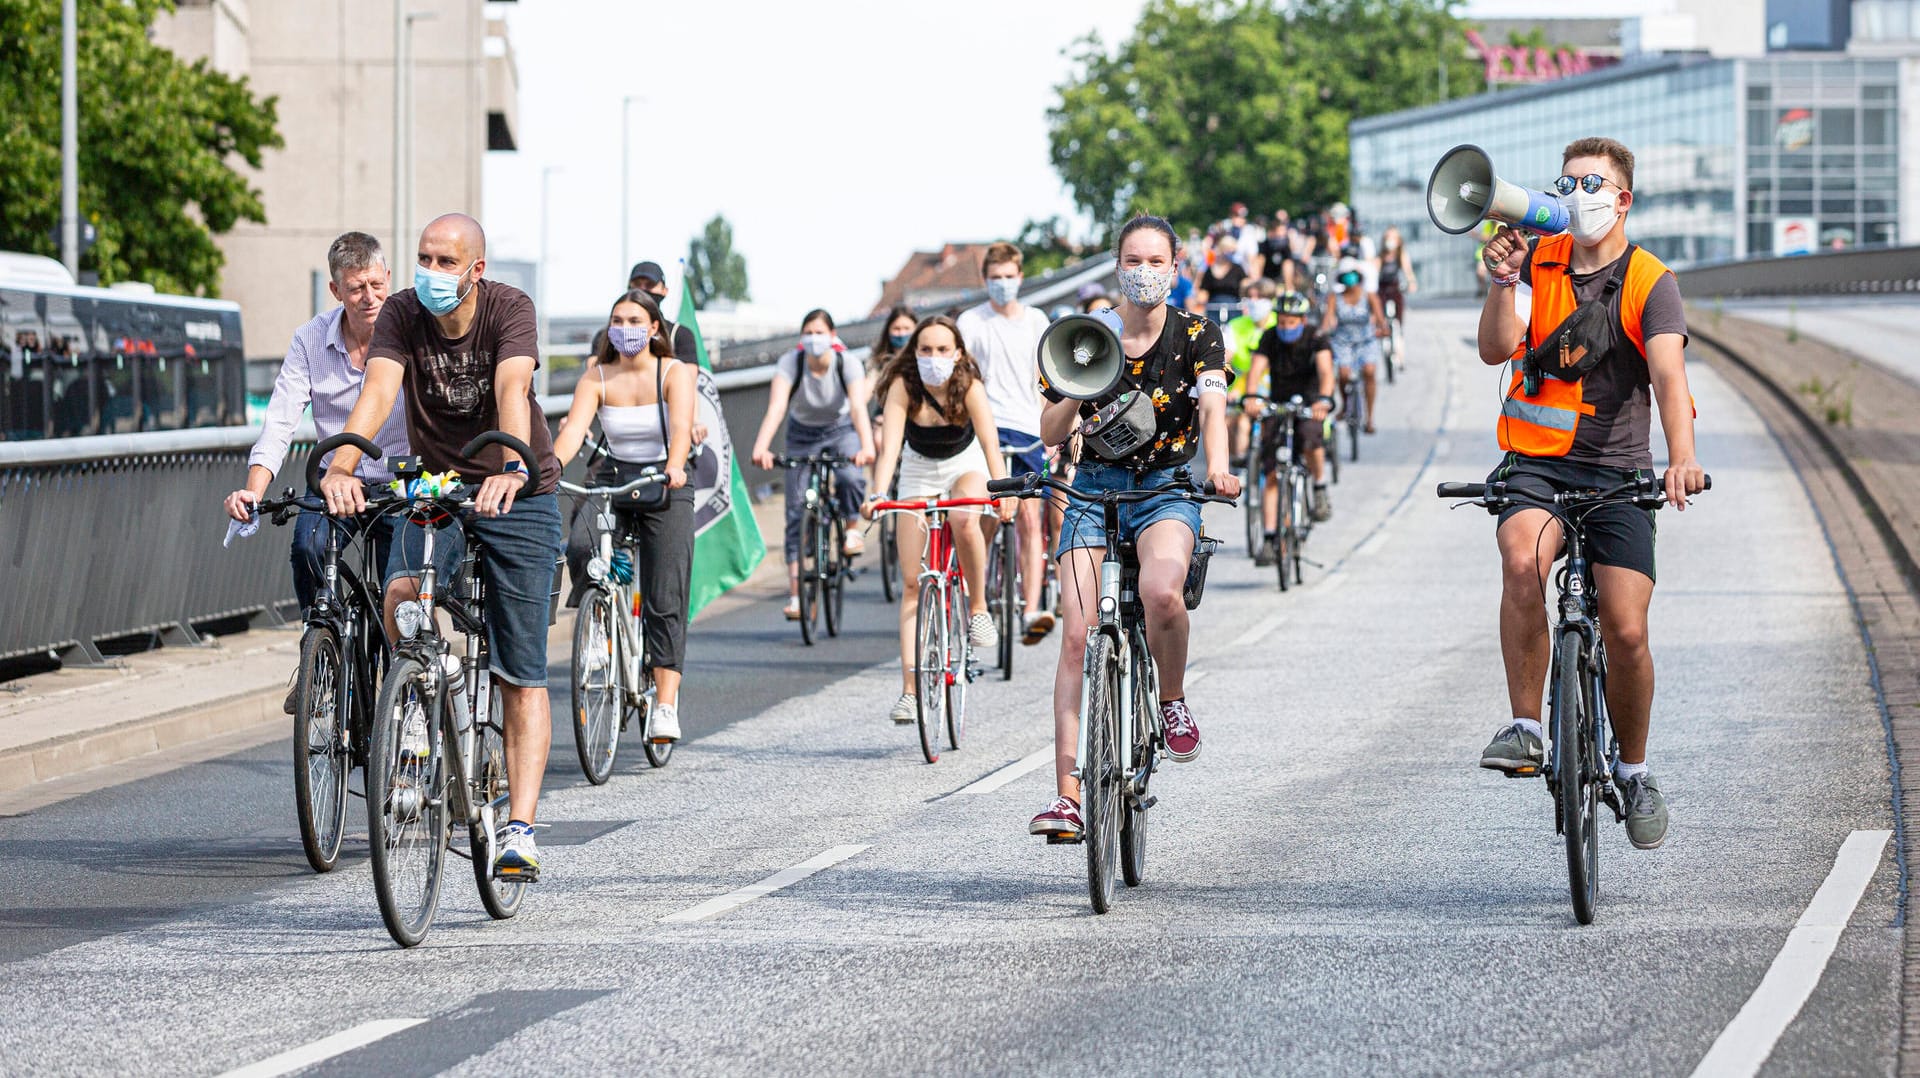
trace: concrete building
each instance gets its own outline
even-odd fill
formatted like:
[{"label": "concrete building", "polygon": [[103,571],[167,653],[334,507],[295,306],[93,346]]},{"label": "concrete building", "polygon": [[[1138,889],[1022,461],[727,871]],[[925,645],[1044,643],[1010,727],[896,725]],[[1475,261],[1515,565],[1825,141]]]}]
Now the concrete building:
[{"label": "concrete building", "polygon": [[[177,12],[156,22],[153,38],[188,60],[204,58],[219,71],[248,78],[256,95],[276,97],[284,149],[266,152],[263,167],[248,178],[262,191],[267,223],[243,223],[217,240],[226,258],[220,294],[241,304],[250,356],[278,359],[296,326],[332,303],[324,288],[325,251],[334,236],[353,228],[373,233],[392,249],[410,252],[420,224],[443,211],[480,212],[483,153],[516,148],[518,79],[504,20],[488,15],[491,5],[477,0],[177,0]],[[412,178],[406,235],[395,245],[395,185],[396,1],[411,15]],[[410,283],[411,256],[397,255],[398,285]]]}]

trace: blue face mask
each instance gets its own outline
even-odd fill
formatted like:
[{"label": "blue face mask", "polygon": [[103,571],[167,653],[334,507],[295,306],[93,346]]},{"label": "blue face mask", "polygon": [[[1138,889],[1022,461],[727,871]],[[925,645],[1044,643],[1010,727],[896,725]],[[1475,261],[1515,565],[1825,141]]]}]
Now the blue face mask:
[{"label": "blue face mask", "polygon": [[1005,306],[1017,300],[1022,280],[1018,277],[989,279],[986,283],[987,294],[991,302],[998,306]]},{"label": "blue face mask", "polygon": [[1303,323],[1290,329],[1276,327],[1276,331],[1282,342],[1291,343],[1297,342],[1304,334],[1306,327]]},{"label": "blue face mask", "polygon": [[911,332],[902,334],[889,334],[888,338],[888,342],[891,348],[896,351],[902,349],[907,345],[911,338]]},{"label": "blue face mask", "polygon": [[[473,287],[471,283],[464,292],[459,287],[460,280],[467,270],[457,274],[451,274],[416,266],[414,288],[417,296],[423,307],[436,316],[444,316],[459,306]],[[477,261],[466,268],[471,270]]]}]

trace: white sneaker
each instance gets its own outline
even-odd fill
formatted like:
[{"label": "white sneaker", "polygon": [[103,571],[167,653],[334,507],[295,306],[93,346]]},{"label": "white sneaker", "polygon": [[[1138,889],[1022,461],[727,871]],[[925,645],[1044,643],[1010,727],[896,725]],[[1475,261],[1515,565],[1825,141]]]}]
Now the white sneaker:
[{"label": "white sneaker", "polygon": [[583,668],[589,672],[597,672],[609,665],[610,659],[608,641],[604,625],[596,618],[589,625],[588,640],[583,659]]},{"label": "white sneaker", "polygon": [[654,742],[676,742],[682,737],[676,705],[654,704],[650,735]]},{"label": "white sneaker", "polygon": [[904,725],[911,724],[917,721],[918,708],[916,695],[912,693],[902,693],[890,711],[890,718],[895,724]]},{"label": "white sneaker", "polygon": [[404,760],[424,760],[430,752],[427,730],[427,721],[424,709],[417,701],[410,700],[404,707],[399,743],[399,755]]},{"label": "white sneaker", "polygon": [[510,823],[502,832],[493,867],[495,879],[537,882],[540,869],[537,849],[531,829],[519,824]]},{"label": "white sneaker", "polygon": [[997,648],[999,644],[999,634],[996,622],[992,615],[987,613],[980,613],[972,616],[969,625],[969,636],[973,649],[984,651]]}]

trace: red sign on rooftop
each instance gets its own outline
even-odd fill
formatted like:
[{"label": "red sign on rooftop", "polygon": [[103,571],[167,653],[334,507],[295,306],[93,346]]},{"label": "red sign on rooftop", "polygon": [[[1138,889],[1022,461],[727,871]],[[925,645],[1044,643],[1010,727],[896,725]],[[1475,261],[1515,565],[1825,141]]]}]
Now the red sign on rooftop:
[{"label": "red sign on rooftop", "polygon": [[1467,40],[1479,53],[1485,65],[1485,78],[1488,85],[1540,83],[1592,71],[1618,63],[1618,56],[1581,50],[1566,46],[1545,47],[1500,45],[1489,43],[1476,31],[1470,29],[1466,31]]}]

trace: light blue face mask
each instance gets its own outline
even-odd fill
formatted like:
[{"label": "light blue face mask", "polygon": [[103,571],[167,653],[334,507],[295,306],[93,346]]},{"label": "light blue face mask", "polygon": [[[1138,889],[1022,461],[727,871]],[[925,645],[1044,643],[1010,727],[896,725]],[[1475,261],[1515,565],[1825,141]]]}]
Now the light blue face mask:
[{"label": "light blue face mask", "polygon": [[415,272],[414,290],[423,307],[436,316],[444,316],[459,306],[474,286],[471,282],[466,290],[462,291],[459,286],[460,278],[476,264],[477,260],[456,275],[417,266]]},{"label": "light blue face mask", "polygon": [[986,290],[990,301],[997,306],[1005,306],[1015,301],[1018,297],[1022,279],[1017,278],[998,278],[986,280]]}]

